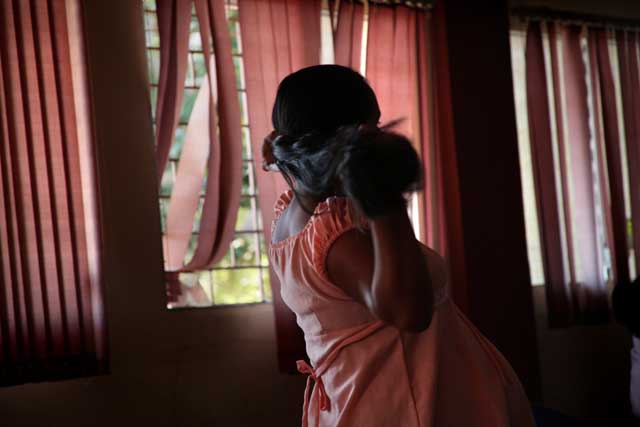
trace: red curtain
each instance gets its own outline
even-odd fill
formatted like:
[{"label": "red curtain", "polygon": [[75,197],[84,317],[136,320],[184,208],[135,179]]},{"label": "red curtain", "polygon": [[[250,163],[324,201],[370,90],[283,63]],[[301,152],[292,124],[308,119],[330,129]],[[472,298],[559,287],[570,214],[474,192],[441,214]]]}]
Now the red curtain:
[{"label": "red curtain", "polygon": [[[281,0],[268,2],[259,0],[239,0],[239,16],[241,25],[250,126],[254,159],[262,159],[261,148],[263,140],[272,129],[270,118],[272,108],[279,82],[287,75],[304,67],[318,64],[320,60],[320,20],[321,2],[317,0]],[[295,316],[282,301],[280,294],[280,286],[275,274],[270,269],[270,278],[275,314],[279,365],[282,372],[296,372],[296,360],[306,358],[305,353],[303,336],[295,321]],[[287,188],[285,181],[277,174],[265,172],[256,167],[259,202],[266,243],[271,241],[271,232],[270,228],[273,218],[273,209],[277,196]]]},{"label": "red curtain", "polygon": [[86,92],[79,19],[75,2],[49,0],[37,2],[0,2],[0,385],[67,378],[104,373],[107,369],[106,336],[99,265],[99,245],[96,240],[95,189],[93,178],[81,173],[88,170],[93,174],[93,159],[85,154],[91,152],[91,142],[81,130],[88,127],[88,112],[82,109]]},{"label": "red curtain", "polygon": [[[177,173],[168,208],[164,247],[170,301],[175,302],[179,294],[189,289],[179,284],[178,272],[201,270],[216,263],[223,258],[234,236],[242,183],[242,146],[240,109],[237,93],[236,79],[224,3],[213,0],[158,0],[157,5],[161,60],[157,109],[157,165],[160,176],[165,168],[180,113],[188,52],[189,25],[191,20],[191,6],[195,4],[207,72],[207,78],[200,89],[188,124]],[[204,201],[196,248],[192,259],[184,261],[192,234],[192,230],[204,181],[206,184]]]},{"label": "red curtain", "polygon": [[[587,70],[582,55],[580,27],[531,22],[528,29],[526,47],[526,71],[527,99],[534,181],[541,238],[549,322],[551,327],[562,327],[577,323],[594,323],[608,319],[606,282],[603,273],[605,267],[602,246],[608,244],[605,232],[605,242],[599,242],[596,218],[596,198],[593,185],[597,180],[592,167],[600,159],[591,152],[591,134],[589,128],[589,100],[587,90]],[[543,31],[547,27],[549,40],[548,51],[550,76],[546,71]],[[548,94],[552,94],[553,108],[551,112]]]}]

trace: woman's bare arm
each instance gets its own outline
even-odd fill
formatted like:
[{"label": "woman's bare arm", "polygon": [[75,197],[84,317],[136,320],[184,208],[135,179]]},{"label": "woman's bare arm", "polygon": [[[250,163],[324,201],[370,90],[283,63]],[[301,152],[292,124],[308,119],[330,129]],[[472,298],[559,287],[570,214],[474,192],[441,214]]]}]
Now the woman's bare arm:
[{"label": "woman's bare arm", "polygon": [[332,281],[355,299],[365,304],[376,317],[403,330],[418,332],[428,328],[433,314],[433,279],[441,280],[442,275],[430,271],[424,246],[416,240],[406,211],[400,207],[397,211],[369,221],[371,233],[363,233],[357,230],[350,231],[339,237],[329,250],[326,261],[327,272]]}]

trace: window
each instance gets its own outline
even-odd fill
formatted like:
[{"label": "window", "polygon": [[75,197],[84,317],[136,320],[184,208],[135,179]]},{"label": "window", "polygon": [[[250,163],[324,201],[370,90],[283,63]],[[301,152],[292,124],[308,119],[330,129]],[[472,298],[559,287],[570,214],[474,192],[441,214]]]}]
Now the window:
[{"label": "window", "polygon": [[[222,261],[207,270],[181,274],[180,279],[186,286],[201,286],[206,296],[200,301],[189,300],[176,304],[168,304],[169,308],[189,306],[208,307],[220,305],[255,303],[271,301],[271,292],[269,284],[268,259],[262,229],[262,223],[257,201],[257,189],[255,175],[255,165],[251,150],[243,67],[242,48],[238,16],[237,0],[225,0],[227,17],[232,43],[232,48],[237,80],[242,121],[243,161],[243,187],[234,240]],[[161,181],[159,201],[163,234],[168,205],[180,160],[180,155],[187,125],[200,85],[207,74],[201,44],[198,21],[194,9],[192,13],[186,78],[184,85],[184,97],[179,122],[171,149],[170,158]],[[151,99],[154,119],[160,63],[159,38],[157,23],[155,0],[144,0],[145,30],[151,88]],[[187,261],[193,255],[198,236],[198,230],[204,195],[202,193],[194,224],[193,233],[186,256]]]},{"label": "window", "polygon": [[[525,59],[526,31],[526,24],[515,20],[511,29],[511,49],[514,91],[522,185],[527,245],[532,285],[545,285],[545,274],[542,258],[542,247],[540,239],[540,227],[536,203],[531,153],[527,99]],[[625,131],[618,65],[617,46],[613,33],[609,34],[609,50],[616,89],[616,96],[618,107],[618,124],[622,148],[621,153],[624,180],[624,198],[629,238],[629,262],[631,277],[635,277],[634,251],[631,227],[631,213],[628,171],[625,144]],[[593,186],[595,202],[595,217],[599,246],[603,262],[602,276],[607,282],[612,276],[612,261],[610,251],[606,243],[603,207],[599,181],[606,178],[607,171],[602,171],[595,160],[593,160],[592,167],[594,181]],[[589,119],[590,147],[592,159],[596,158],[595,114],[593,89],[589,79],[585,78],[587,89],[587,100]],[[548,31],[543,25],[543,45],[545,53],[545,66],[548,70],[546,75],[551,75],[550,66],[550,43]],[[580,37],[583,61],[589,74],[590,67],[586,32],[584,28]],[[557,183],[560,172],[557,136],[552,132],[554,151],[554,165]],[[553,129],[555,127],[554,94],[552,89],[548,89],[550,117]],[[558,199],[569,198],[569,194],[564,194],[559,190]],[[579,267],[581,260],[576,256],[575,263]],[[569,193],[576,191],[569,185]],[[565,221],[561,211],[561,221]],[[563,48],[559,43],[558,48]]]}]

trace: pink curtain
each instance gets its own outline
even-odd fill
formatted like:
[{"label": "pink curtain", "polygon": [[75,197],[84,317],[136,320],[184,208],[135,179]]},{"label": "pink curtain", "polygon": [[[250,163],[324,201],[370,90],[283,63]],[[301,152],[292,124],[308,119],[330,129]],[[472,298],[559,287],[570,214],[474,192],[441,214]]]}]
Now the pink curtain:
[{"label": "pink curtain", "polygon": [[[320,60],[320,12],[321,2],[317,0],[280,0],[267,2],[260,0],[239,0],[239,13],[243,42],[245,70],[252,147],[254,159],[260,162],[262,141],[272,129],[270,118],[272,108],[279,82],[287,75],[304,67],[318,64]],[[280,370],[286,372],[296,372],[295,360],[305,358],[303,336],[295,321],[295,316],[284,304],[280,295],[280,285],[274,273],[270,269],[270,279],[274,305]],[[273,219],[273,209],[277,196],[287,188],[285,181],[277,174],[265,172],[256,167],[259,202],[265,238],[268,243],[271,239],[270,227]]]},{"label": "pink curtain", "polygon": [[[587,86],[587,71],[582,56],[580,27],[531,22],[528,29],[526,49],[526,69],[528,112],[535,188],[545,274],[549,324],[553,327],[564,327],[572,324],[600,322],[608,318],[606,283],[603,275],[604,261],[596,223],[596,202],[593,184],[596,180],[591,165],[599,160],[591,154]],[[542,25],[547,25],[549,38],[550,76],[546,74]],[[548,94],[552,94],[554,110],[550,111]]]},{"label": "pink curtain", "polygon": [[364,19],[364,5],[352,2],[342,2],[338,10],[337,18],[337,27],[334,33],[335,64],[341,65],[349,67],[357,71],[361,71],[361,60],[362,42]]},{"label": "pink curtain", "polygon": [[396,129],[406,135],[415,142],[417,134],[417,124],[419,112],[415,105],[417,101],[417,32],[416,23],[418,11],[401,6],[396,7],[378,6],[371,6],[369,13],[369,23],[367,47],[367,58],[366,77],[374,90],[377,96],[382,114],[381,120],[382,124],[397,119],[404,119]]},{"label": "pink curtain", "polygon": [[68,22],[78,25],[78,15],[68,15],[73,2],[49,0],[36,3],[0,2],[0,385],[66,378],[103,373],[107,371],[106,328],[103,316],[101,280],[96,262],[99,258],[99,244],[91,238],[97,230],[89,229],[97,221],[85,207],[88,200],[95,201],[97,188],[86,186],[87,177],[80,174],[88,167],[93,172],[93,159],[82,156],[90,143],[79,130],[89,125],[87,112],[77,110],[77,97],[85,91],[79,86],[84,84],[84,55],[78,42],[79,25],[70,32]]},{"label": "pink curtain", "polygon": [[[169,203],[164,246],[170,302],[181,292],[177,272],[201,270],[213,265],[223,258],[234,236],[242,183],[242,151],[240,111],[231,46],[223,2],[212,0],[183,1],[179,0],[158,0],[157,5],[161,50],[161,62],[157,111],[157,157],[159,172],[164,171],[180,111],[188,51],[188,39],[192,2],[195,6],[207,70],[207,78],[201,87],[188,124],[175,182]],[[192,234],[193,225],[204,181],[206,184],[204,201],[196,249],[192,259],[184,261]]]}]

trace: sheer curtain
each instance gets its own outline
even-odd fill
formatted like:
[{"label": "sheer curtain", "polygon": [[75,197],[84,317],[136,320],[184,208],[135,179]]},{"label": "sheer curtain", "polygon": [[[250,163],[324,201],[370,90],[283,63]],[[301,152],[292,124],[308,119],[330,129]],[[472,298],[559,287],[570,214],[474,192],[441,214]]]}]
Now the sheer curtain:
[{"label": "sheer curtain", "polygon": [[38,2],[0,2],[0,385],[5,385],[99,374],[107,371],[106,329],[103,304],[97,217],[95,206],[97,197],[94,179],[94,163],[89,119],[81,22],[77,3],[49,0]]}]

